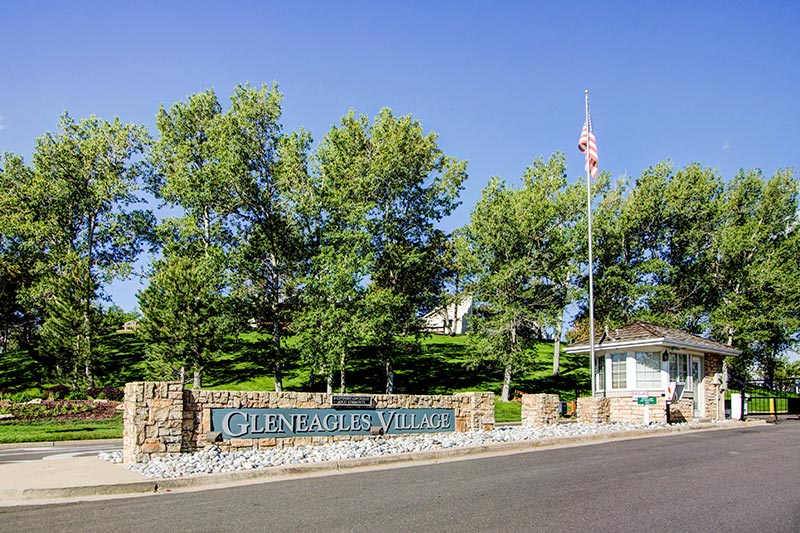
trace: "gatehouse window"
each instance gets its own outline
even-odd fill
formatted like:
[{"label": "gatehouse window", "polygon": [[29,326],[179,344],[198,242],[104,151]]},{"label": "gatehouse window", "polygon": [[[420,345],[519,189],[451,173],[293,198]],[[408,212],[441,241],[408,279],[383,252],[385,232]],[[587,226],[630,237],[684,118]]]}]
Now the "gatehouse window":
[{"label": "gatehouse window", "polygon": [[670,381],[680,383],[686,383],[688,374],[688,361],[687,354],[683,353],[673,354],[670,354],[669,363],[669,371]]},{"label": "gatehouse window", "polygon": [[627,360],[626,353],[612,353],[611,357],[612,389],[622,389],[626,388],[626,358]]},{"label": "gatehouse window", "polygon": [[661,380],[661,357],[659,352],[636,352],[636,387],[646,389],[659,389],[662,387]]},{"label": "gatehouse window", "polygon": [[600,355],[595,357],[595,390],[605,390],[606,386],[605,381],[605,355]]}]

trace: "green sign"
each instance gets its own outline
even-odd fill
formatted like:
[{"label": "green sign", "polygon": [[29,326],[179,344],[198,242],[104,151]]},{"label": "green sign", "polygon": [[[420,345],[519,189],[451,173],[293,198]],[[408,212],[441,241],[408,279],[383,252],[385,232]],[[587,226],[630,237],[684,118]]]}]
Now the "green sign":
[{"label": "green sign", "polygon": [[637,404],[642,405],[655,405],[657,402],[657,398],[652,396],[648,396],[650,397],[638,397],[637,400]]}]

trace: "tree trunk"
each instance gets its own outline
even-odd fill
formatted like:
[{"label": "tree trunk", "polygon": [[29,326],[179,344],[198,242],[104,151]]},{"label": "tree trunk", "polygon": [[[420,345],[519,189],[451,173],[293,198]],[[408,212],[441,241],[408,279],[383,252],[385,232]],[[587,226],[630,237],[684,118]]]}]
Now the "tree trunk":
[{"label": "tree trunk", "polygon": [[505,402],[509,402],[510,392],[510,383],[512,375],[512,368],[511,364],[507,364],[504,371],[504,377],[502,389],[501,394],[501,401]]},{"label": "tree trunk", "polygon": [[86,359],[84,365],[84,373],[87,380],[88,385],[90,388],[94,388],[95,384],[92,370],[91,369],[91,361],[88,359]]},{"label": "tree trunk", "polygon": [[553,375],[556,376],[560,374],[560,354],[561,338],[563,326],[563,309],[560,314],[557,322],[556,331],[554,342],[553,359]]},{"label": "tree trunk", "polygon": [[[509,361],[505,366],[503,384],[501,394],[501,401],[508,402],[510,394],[510,384],[512,372],[512,365]],[[509,357],[513,357],[514,352],[516,351],[517,340],[517,333],[516,322],[512,320],[510,332],[510,352]]]},{"label": "tree trunk", "polygon": [[[272,337],[277,358],[281,357],[281,338],[282,334],[281,325],[281,319],[277,302],[273,301],[271,306],[272,314]],[[279,359],[275,360],[274,370],[275,391],[280,393],[283,389],[282,384],[282,373]],[[279,279],[274,273],[271,279],[272,290],[272,294],[279,295],[280,293]],[[277,265],[274,255],[270,255],[269,261],[272,268],[272,272],[275,272]]]},{"label": "tree trunk", "polygon": [[326,375],[326,390],[327,394],[333,394],[333,375],[332,371],[329,371]]},{"label": "tree trunk", "polygon": [[202,371],[198,369],[197,368],[194,372],[193,379],[193,389],[200,389],[202,386]]},{"label": "tree trunk", "polygon": [[340,361],[340,393],[344,394],[346,390],[346,352],[344,349],[341,354]]},{"label": "tree trunk", "polygon": [[393,362],[391,357],[386,358],[386,394],[393,394],[394,388],[394,377]]},{"label": "tree trunk", "polygon": [[90,387],[94,387],[94,380],[91,366],[92,352],[91,311],[91,304],[93,299],[94,293],[92,281],[92,266],[94,262],[94,232],[96,225],[96,214],[92,214],[89,219],[89,225],[87,235],[87,266],[84,297],[83,322],[83,344],[81,358],[84,359],[84,372],[87,382]]},{"label": "tree trunk", "polygon": [[280,361],[276,360],[273,364],[274,386],[276,392],[282,392],[283,388],[282,387],[282,370]]}]

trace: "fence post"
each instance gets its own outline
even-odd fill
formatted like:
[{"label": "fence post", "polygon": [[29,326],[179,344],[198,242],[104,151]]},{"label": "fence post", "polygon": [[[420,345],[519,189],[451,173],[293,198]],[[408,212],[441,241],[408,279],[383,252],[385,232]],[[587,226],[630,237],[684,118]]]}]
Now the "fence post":
[{"label": "fence post", "polygon": [[741,391],[741,404],[740,417],[740,421],[744,421],[746,418],[745,412],[746,400],[745,388],[744,387]]}]

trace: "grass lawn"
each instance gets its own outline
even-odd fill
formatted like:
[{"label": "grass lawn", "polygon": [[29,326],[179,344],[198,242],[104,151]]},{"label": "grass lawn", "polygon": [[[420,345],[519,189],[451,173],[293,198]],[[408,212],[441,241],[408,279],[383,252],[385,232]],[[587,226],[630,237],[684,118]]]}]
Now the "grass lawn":
[{"label": "grass lawn", "polygon": [[516,401],[502,402],[497,396],[494,403],[495,411],[495,423],[514,422],[519,422],[521,419],[521,403]]},{"label": "grass lawn", "polygon": [[[502,386],[502,368],[488,363],[470,364],[470,345],[466,336],[431,335],[423,340],[418,350],[412,347],[393,360],[395,374],[394,389],[397,394],[450,394],[469,391],[485,391],[496,393],[495,409],[497,422],[520,421],[521,404],[517,402],[500,402],[499,397]],[[274,380],[262,354],[264,336],[252,331],[232,340],[222,356],[204,371],[203,388],[221,390],[274,391]],[[516,391],[531,393],[556,393],[565,401],[572,401],[588,384],[588,359],[562,354],[560,375],[552,376],[552,343],[541,341],[529,355],[526,371],[512,374],[511,395]],[[100,421],[0,422],[0,442],[21,442],[71,440],[122,437],[122,423],[120,419]],[[103,340],[103,355],[97,362],[95,369],[102,385],[120,385],[126,382],[146,380],[142,344],[134,334],[115,334]],[[381,394],[385,389],[385,367],[372,350],[365,348],[351,355],[346,373],[347,393]],[[47,384],[39,373],[42,365],[26,353],[20,351],[6,353],[0,359],[0,389],[23,390],[35,387],[45,391]],[[306,366],[297,361],[290,361],[283,364],[283,388],[287,391],[304,391],[325,392],[326,384],[322,376],[312,374]],[[290,337],[285,344],[290,350],[294,348],[294,339]],[[334,390],[338,391],[339,373],[334,376]]]},{"label": "grass lawn", "polygon": [[17,421],[10,421],[0,422],[0,443],[39,442],[117,438],[122,438],[122,416],[116,418],[96,421],[90,420],[69,420],[59,421],[55,420]]}]

